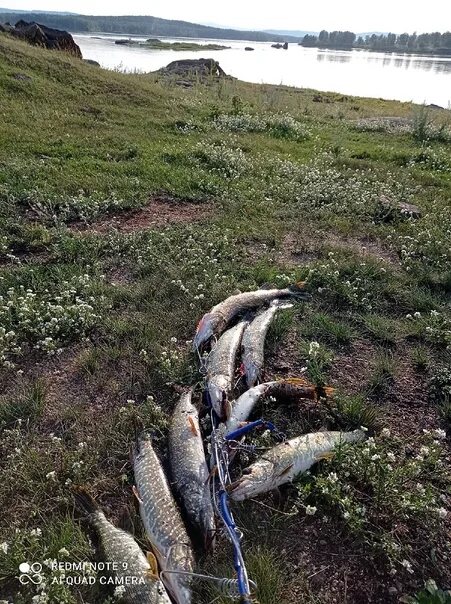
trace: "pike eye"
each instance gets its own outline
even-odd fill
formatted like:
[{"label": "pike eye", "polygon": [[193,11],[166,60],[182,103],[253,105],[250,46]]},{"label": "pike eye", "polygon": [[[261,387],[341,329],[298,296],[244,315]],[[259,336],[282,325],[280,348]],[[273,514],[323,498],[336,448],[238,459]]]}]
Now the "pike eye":
[{"label": "pike eye", "polygon": [[247,467],[248,468],[244,468],[242,472],[243,475],[248,475],[252,473],[252,472],[251,468]]}]

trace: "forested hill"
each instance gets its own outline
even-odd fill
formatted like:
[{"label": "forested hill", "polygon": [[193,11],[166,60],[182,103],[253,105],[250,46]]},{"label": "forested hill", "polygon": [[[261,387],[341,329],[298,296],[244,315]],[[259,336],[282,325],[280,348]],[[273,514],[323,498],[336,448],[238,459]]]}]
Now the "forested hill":
[{"label": "forested hill", "polygon": [[213,27],[182,21],[162,19],[150,16],[102,16],[68,15],[53,13],[42,13],[6,12],[1,14],[0,21],[13,24],[21,19],[28,21],[37,21],[49,27],[67,30],[71,32],[99,32],[178,37],[224,39],[263,41],[288,41],[294,42],[302,40],[299,38],[255,31],[243,31]]}]

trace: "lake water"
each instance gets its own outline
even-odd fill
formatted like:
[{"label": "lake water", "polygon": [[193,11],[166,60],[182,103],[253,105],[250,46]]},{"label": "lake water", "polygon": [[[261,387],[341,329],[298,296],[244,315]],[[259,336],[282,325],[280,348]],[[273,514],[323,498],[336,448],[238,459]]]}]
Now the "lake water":
[{"label": "lake water", "polygon": [[[305,48],[291,43],[288,50],[272,49],[270,43],[188,39],[203,45],[210,42],[231,46],[229,50],[213,51],[184,51],[156,50],[115,44],[114,40],[131,36],[96,34],[74,34],[74,39],[80,47],[84,58],[96,60],[105,68],[145,72],[154,71],[177,59],[212,58],[217,59],[226,73],[245,81],[258,83],[281,84],[359,96],[392,99],[439,105],[451,109],[451,58],[371,52],[360,50],[345,51]],[[245,46],[254,47],[254,52],[244,51]],[[167,41],[182,41],[185,39],[176,39],[163,38]],[[132,37],[137,40],[145,40],[145,37]]]}]

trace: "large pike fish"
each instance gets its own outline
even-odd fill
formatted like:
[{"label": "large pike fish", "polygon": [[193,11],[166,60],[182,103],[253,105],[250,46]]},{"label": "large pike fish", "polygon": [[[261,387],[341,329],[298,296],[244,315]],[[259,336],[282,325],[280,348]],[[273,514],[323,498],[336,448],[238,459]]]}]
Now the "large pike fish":
[{"label": "large pike fish", "polygon": [[139,502],[140,514],[149,540],[162,572],[161,576],[166,587],[177,604],[191,604],[192,597],[189,579],[185,575],[170,571],[192,572],[194,567],[194,559],[192,547],[180,514],[172,494],[163,469],[148,437],[142,436],[138,440],[133,452],[133,463],[136,487],[135,494]]},{"label": "large pike fish", "polygon": [[207,547],[213,541],[215,530],[215,518],[210,489],[209,480],[210,473],[207,466],[197,410],[192,401],[192,389],[182,394],[173,414],[169,436],[169,449],[172,472],[176,487],[182,499],[187,512],[192,521],[202,532]]},{"label": "large pike fish", "polygon": [[274,397],[277,399],[282,399],[294,400],[307,399],[317,401],[320,396],[329,396],[333,393],[333,389],[328,387],[322,388],[311,385],[305,380],[301,378],[289,378],[287,379],[263,383],[251,388],[245,392],[237,399],[229,405],[228,418],[225,424],[226,430],[226,434],[232,432],[248,419],[254,408],[264,397]]},{"label": "large pike fish", "polygon": [[211,405],[219,418],[224,419],[226,415],[228,397],[233,387],[233,383],[235,371],[236,358],[241,342],[244,330],[249,323],[244,320],[225,332],[219,339],[208,356],[207,363],[207,389]]},{"label": "large pike fish", "polygon": [[300,436],[274,447],[262,455],[259,459],[243,472],[243,477],[231,484],[229,493],[231,498],[238,501],[248,499],[272,490],[284,484],[292,481],[301,473],[307,470],[316,462],[331,455],[335,447],[342,443],[349,443],[361,441],[365,438],[365,433],[361,430],[356,430],[352,432],[340,432],[336,431],[312,433]]},{"label": "large pike fish", "polygon": [[304,282],[284,289],[262,289],[254,291],[241,293],[231,296],[224,301],[216,305],[207,313],[203,317],[199,322],[193,342],[194,350],[198,349],[214,335],[219,336],[226,328],[232,319],[237,315],[242,312],[257,308],[269,303],[273,300],[293,297],[300,298],[307,298],[311,296],[304,290]]},{"label": "large pike fish", "polygon": [[114,575],[118,586],[123,586],[125,590],[120,600],[127,604],[172,604],[164,586],[158,577],[155,565],[151,565],[141,549],[131,535],[113,525],[107,518],[93,498],[84,489],[77,489],[74,494],[75,500],[78,508],[87,515],[88,522],[98,534],[105,561],[115,565]]},{"label": "large pike fish", "polygon": [[242,359],[247,385],[251,389],[260,379],[264,364],[264,348],[266,336],[271,323],[279,309],[292,308],[292,303],[284,302],[276,299],[271,302],[270,306],[256,317],[248,326],[243,334],[242,345]]}]

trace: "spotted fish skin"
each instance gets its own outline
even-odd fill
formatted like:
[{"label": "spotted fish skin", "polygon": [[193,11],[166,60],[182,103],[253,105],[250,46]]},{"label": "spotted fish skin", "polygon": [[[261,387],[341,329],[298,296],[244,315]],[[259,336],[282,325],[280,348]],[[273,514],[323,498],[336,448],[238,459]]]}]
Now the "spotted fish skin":
[{"label": "spotted fish skin", "polygon": [[125,592],[120,599],[126,604],[172,604],[163,584],[158,577],[152,575],[150,564],[139,546],[130,534],[116,527],[110,522],[94,500],[84,491],[77,491],[75,497],[78,507],[88,514],[88,520],[98,535],[105,560],[115,565],[118,570],[114,571],[119,585],[124,581]]},{"label": "spotted fish skin", "polygon": [[248,326],[243,334],[242,343],[242,359],[247,386],[251,388],[260,380],[264,364],[264,346],[267,333],[273,319],[278,311],[284,308],[291,308],[292,304],[275,299],[271,303],[269,308],[260,313]]},{"label": "spotted fish skin", "polygon": [[165,573],[164,571],[194,572],[194,558],[192,546],[162,467],[149,438],[144,436],[139,438],[135,448],[133,461],[136,487],[136,495],[139,502],[140,514],[149,540],[161,568],[163,581],[177,604],[191,604],[192,596],[189,581],[185,576],[174,573]]},{"label": "spotted fish skin", "polygon": [[214,335],[219,336],[226,328],[233,318],[242,312],[260,307],[278,298],[282,299],[285,298],[295,297],[299,299],[305,299],[310,296],[303,290],[304,283],[289,288],[279,289],[262,289],[254,291],[241,293],[231,296],[222,302],[213,307],[210,311],[203,316],[197,327],[196,333],[193,342],[193,346],[194,350],[198,349]]},{"label": "spotted fish skin", "polygon": [[225,332],[219,339],[217,343],[208,356],[207,365],[207,387],[210,400],[212,406],[219,418],[224,419],[226,415],[228,396],[232,389],[235,371],[236,359],[244,331],[249,322],[244,320]]},{"label": "spotted fish skin", "polygon": [[315,462],[332,453],[335,447],[341,443],[349,443],[361,441],[365,438],[365,433],[361,430],[356,430],[352,432],[340,432],[336,431],[311,433],[303,435],[278,445],[268,451],[246,470],[242,477],[231,485],[229,494],[232,499],[240,501],[262,494],[294,480],[299,474],[309,469]]},{"label": "spotted fish skin", "polygon": [[234,431],[244,422],[249,418],[254,408],[262,398],[272,396],[277,398],[292,399],[306,399],[317,400],[319,395],[316,387],[309,384],[304,379],[294,378],[268,382],[257,385],[243,393],[240,397],[230,404],[230,408],[227,420],[225,424],[227,433]]},{"label": "spotted fish skin", "polygon": [[202,532],[206,545],[212,542],[215,530],[215,518],[210,489],[209,475],[199,422],[197,409],[192,402],[192,389],[181,395],[173,413],[169,437],[169,449],[172,473],[176,488],[180,494],[187,512],[194,525]]}]

